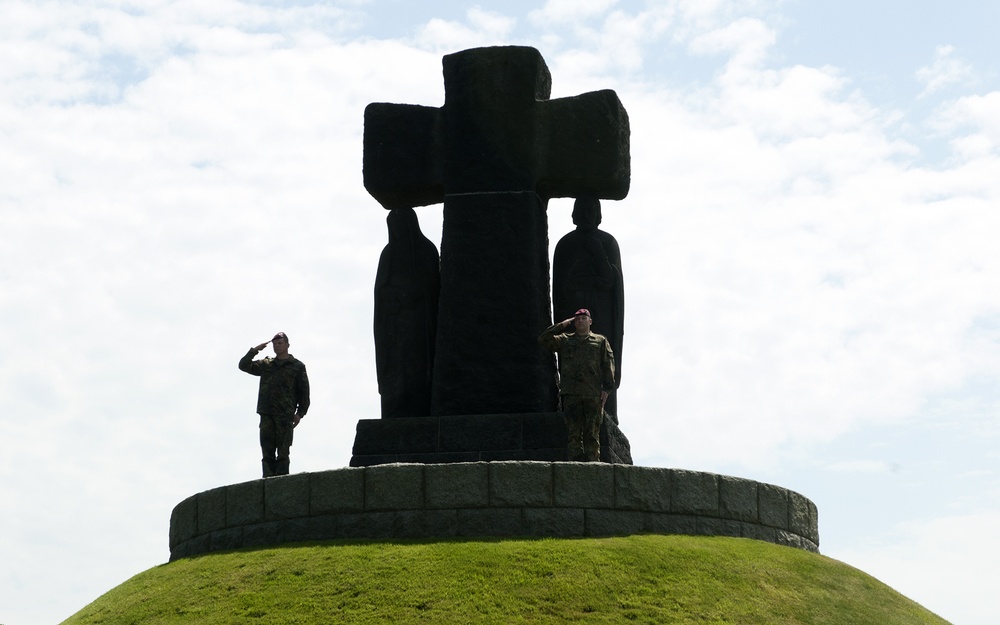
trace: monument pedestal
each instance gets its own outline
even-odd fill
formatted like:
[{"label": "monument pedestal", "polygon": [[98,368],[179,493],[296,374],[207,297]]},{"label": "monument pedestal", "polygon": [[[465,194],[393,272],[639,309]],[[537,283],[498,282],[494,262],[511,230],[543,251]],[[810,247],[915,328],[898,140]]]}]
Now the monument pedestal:
[{"label": "monument pedestal", "polygon": [[[429,464],[512,460],[563,461],[567,460],[567,433],[561,412],[475,415],[359,420],[350,466],[355,467],[397,463],[412,463]],[[601,430],[601,462],[632,465],[629,441],[613,421],[605,418]]]},{"label": "monument pedestal", "polygon": [[818,511],[815,504],[800,494],[774,485],[711,473],[620,464],[559,462],[479,462],[443,464],[401,464],[347,468],[262,479],[216,488],[190,496],[175,507],[170,517],[170,560],[226,550],[268,547],[312,541],[345,540],[453,539],[476,540],[491,537],[587,537],[624,536],[643,533],[744,537],[816,552],[819,544]]}]

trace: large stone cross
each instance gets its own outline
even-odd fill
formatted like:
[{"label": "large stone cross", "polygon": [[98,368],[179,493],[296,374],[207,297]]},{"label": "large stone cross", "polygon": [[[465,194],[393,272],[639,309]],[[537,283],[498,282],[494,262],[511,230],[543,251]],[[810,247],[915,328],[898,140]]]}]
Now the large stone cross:
[{"label": "large stone cross", "polygon": [[364,187],[387,209],[444,203],[441,249],[441,286],[431,411],[433,415],[489,414],[541,412],[555,409],[555,373],[552,356],[537,346],[536,337],[551,322],[546,204],[549,198],[590,195],[605,199],[623,199],[628,193],[630,178],[628,117],[615,92],[606,90],[550,101],[551,76],[539,52],[531,47],[495,47],[469,50],[444,56],[445,102],[442,108],[383,103],[370,103],[365,112],[364,151]]}]

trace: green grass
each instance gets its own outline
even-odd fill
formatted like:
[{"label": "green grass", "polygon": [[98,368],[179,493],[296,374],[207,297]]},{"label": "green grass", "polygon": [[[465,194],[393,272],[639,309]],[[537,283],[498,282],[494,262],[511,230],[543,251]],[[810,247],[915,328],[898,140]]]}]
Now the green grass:
[{"label": "green grass", "polygon": [[825,625],[947,624],[945,621],[871,577],[847,565],[816,554],[748,539],[648,535],[616,538],[384,542],[328,542],[206,555],[162,565],[135,576],[66,620],[65,624],[197,623],[206,625],[243,623],[290,624],[335,623],[364,624],[403,623],[456,624],[639,623],[773,625],[796,624]]}]

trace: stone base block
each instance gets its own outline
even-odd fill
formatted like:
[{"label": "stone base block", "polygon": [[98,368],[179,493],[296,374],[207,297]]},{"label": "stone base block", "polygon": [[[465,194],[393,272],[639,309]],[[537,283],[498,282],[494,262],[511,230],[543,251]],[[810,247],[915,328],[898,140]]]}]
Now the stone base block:
[{"label": "stone base block", "polygon": [[[359,420],[350,467],[397,463],[415,463],[428,464],[505,461],[566,461],[567,435],[561,412],[544,413],[447,416],[433,417]],[[601,433],[601,461],[613,464],[632,464],[629,441],[614,421],[605,418]]]}]

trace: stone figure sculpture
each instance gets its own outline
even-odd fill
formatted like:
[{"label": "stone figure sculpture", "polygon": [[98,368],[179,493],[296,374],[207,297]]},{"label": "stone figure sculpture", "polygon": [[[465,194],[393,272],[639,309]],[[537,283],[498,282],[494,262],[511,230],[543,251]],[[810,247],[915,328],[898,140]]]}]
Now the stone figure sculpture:
[{"label": "stone figure sculpture", "polygon": [[440,285],[438,250],[422,233],[413,208],[398,208],[389,212],[387,223],[389,240],[380,257],[374,291],[374,329],[377,375],[382,418],[425,417],[430,414],[432,371],[434,361],[438,300]]},{"label": "stone figure sculpture", "polygon": [[[553,256],[553,306],[555,319],[571,318],[577,309],[588,308],[593,320],[592,330],[607,337],[614,353],[615,367],[615,389],[621,384],[622,348],[624,329],[624,289],[620,248],[614,236],[597,228],[602,219],[600,201],[595,197],[581,196],[574,204],[573,221],[577,228],[560,239],[555,248]],[[617,423],[617,390],[609,396],[604,409]]]}]

